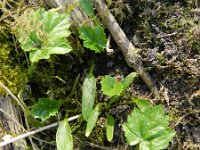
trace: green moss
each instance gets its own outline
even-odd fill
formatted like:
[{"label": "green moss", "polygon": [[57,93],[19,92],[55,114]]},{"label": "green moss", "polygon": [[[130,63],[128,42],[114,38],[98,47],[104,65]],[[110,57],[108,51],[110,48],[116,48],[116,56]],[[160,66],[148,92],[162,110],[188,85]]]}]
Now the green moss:
[{"label": "green moss", "polygon": [[[1,56],[0,54],[0,78],[1,82],[7,86],[13,93],[18,93],[20,89],[22,89],[24,86],[27,80],[25,71],[26,71],[25,69],[15,62],[15,58],[13,58],[12,59],[11,54],[13,51],[14,47],[10,41],[9,43],[9,39],[1,36],[0,39],[1,39],[0,52]],[[4,90],[0,88],[0,93],[3,94],[1,93],[5,94],[5,92]]]}]

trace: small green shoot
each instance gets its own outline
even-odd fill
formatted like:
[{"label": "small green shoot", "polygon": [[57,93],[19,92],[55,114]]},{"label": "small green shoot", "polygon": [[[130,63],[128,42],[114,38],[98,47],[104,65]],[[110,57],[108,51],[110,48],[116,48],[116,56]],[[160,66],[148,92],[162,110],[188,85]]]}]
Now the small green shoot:
[{"label": "small green shoot", "polygon": [[67,120],[68,119],[64,119],[62,122],[61,121],[57,130],[56,136],[56,140],[57,150],[73,150],[73,140],[71,132],[71,129],[69,124]]},{"label": "small green shoot", "polygon": [[101,89],[105,95],[110,96],[108,97],[119,96],[125,92],[131,83],[136,78],[137,74],[138,73],[133,72],[131,73],[127,76],[120,82],[121,81],[116,81],[113,77],[107,76],[101,80]]},{"label": "small green shoot", "polygon": [[99,116],[101,113],[100,109],[101,105],[100,103],[98,104],[97,104],[90,114],[88,119],[87,124],[85,136],[88,137],[91,133],[96,124],[97,121]]},{"label": "small green shoot", "polygon": [[82,89],[82,115],[84,120],[87,121],[89,116],[93,109],[95,99],[96,95],[96,80],[93,74],[90,72],[86,77],[84,80],[83,86]]},{"label": "small green shoot", "polygon": [[44,98],[40,98],[37,104],[33,106],[32,110],[31,111],[32,115],[36,118],[38,118],[42,120],[43,121],[45,121],[50,118],[50,117],[55,115],[58,111],[61,105],[61,103],[56,100],[52,99]]},{"label": "small green shoot", "polygon": [[90,49],[91,50],[95,51],[95,53],[98,53],[103,52],[106,47],[106,45],[107,41],[106,36],[104,32],[104,29],[99,25],[94,27],[88,26],[82,26],[79,31],[80,35],[80,38],[85,41],[84,42],[83,46]]},{"label": "small green shoot", "polygon": [[106,123],[106,135],[107,139],[109,142],[112,141],[113,137],[115,122],[115,121],[113,117],[111,115],[107,114]]},{"label": "small green shoot", "polygon": [[113,77],[107,76],[101,80],[101,89],[105,95],[109,96],[110,97],[115,96],[119,96],[123,91],[124,87],[122,83],[118,81],[116,81]]},{"label": "small green shoot", "polygon": [[124,123],[123,126],[127,143],[131,145],[131,146],[136,145],[138,145],[139,150],[160,150],[166,148],[171,140],[175,134],[175,132],[170,128],[169,127],[168,116],[164,114],[164,109],[162,105],[159,105],[154,107],[149,103],[146,101],[142,99],[138,99],[135,101],[138,107],[134,109],[132,113],[128,117],[127,123]]}]

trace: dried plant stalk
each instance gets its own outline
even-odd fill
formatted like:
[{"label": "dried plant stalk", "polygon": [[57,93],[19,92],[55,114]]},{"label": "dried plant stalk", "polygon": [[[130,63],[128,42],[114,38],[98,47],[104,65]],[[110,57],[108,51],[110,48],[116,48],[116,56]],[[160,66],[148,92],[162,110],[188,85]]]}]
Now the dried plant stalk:
[{"label": "dried plant stalk", "polygon": [[159,94],[157,89],[154,85],[150,76],[144,69],[140,55],[139,56],[138,51],[134,46],[129,40],[126,36],[125,34],[116,21],[114,17],[108,9],[108,8],[103,0],[93,0],[97,11],[100,16],[104,22],[112,36],[115,41],[121,49],[121,50],[128,65],[136,70],[140,76],[145,83],[153,93],[154,93],[155,97],[159,99]]}]

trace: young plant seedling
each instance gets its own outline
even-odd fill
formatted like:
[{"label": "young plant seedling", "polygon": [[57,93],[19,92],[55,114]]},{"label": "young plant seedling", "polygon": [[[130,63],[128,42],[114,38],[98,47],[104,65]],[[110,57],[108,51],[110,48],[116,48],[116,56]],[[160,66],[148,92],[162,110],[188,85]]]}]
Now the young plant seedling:
[{"label": "young plant seedling", "polygon": [[47,11],[46,11],[42,8],[41,8],[37,10],[31,10],[27,11],[17,19],[16,24],[14,30],[15,33],[17,38],[21,45],[21,47],[24,51],[29,52],[29,57],[31,62],[34,63],[38,62],[41,59],[49,59],[51,54],[64,54],[69,53],[72,49],[66,39],[71,33],[69,29],[70,25],[70,19],[69,14],[65,13],[64,14],[60,14],[54,9]]},{"label": "young plant seedling", "polygon": [[[101,88],[104,94],[110,97],[112,102],[107,104],[103,103],[98,103],[95,107],[94,109],[93,109],[95,97],[96,97],[96,81],[90,70],[90,74],[87,75],[84,81],[83,85],[82,104],[82,115],[84,120],[87,121],[86,133],[85,134],[87,138],[91,133],[96,124],[97,121],[99,117],[103,112],[105,110],[102,108],[106,108],[105,111],[109,108],[112,103],[119,99],[119,95],[120,96],[125,93],[130,84],[135,78],[137,75],[135,72],[131,73],[127,76],[120,82],[121,81],[116,81],[113,77],[107,76],[101,80],[101,84],[102,88]],[[106,136],[108,141],[112,141],[113,137],[114,128],[115,122],[114,118],[110,115],[106,113]]]},{"label": "young plant seedling", "polygon": [[112,103],[116,102],[119,98],[121,96],[125,93],[129,86],[137,76],[137,73],[133,72],[131,73],[125,77],[122,81],[115,81],[117,80],[112,77],[108,76],[107,76],[101,80],[101,90],[102,90],[104,95],[106,95],[110,97],[110,101],[109,102],[106,106],[106,108],[109,108],[110,107]]},{"label": "young plant seedling", "polygon": [[[80,37],[84,42],[83,41],[83,46],[95,52],[95,53],[99,53],[103,52],[106,47],[107,42],[106,35],[104,31],[104,29],[96,18],[95,15],[94,10],[94,6],[92,0],[80,0],[80,6],[83,11],[90,17],[93,22],[94,26],[83,24],[79,30]],[[86,22],[87,24],[87,21]]]},{"label": "young plant seedling", "polygon": [[168,116],[164,114],[164,109],[163,105],[160,105],[153,107],[150,103],[143,99],[136,99],[135,102],[138,108],[134,108],[133,112],[128,116],[127,123],[124,123],[123,126],[127,143],[132,146],[137,145],[137,149],[140,150],[160,150],[166,148],[171,140],[175,134],[175,133],[169,126]]}]

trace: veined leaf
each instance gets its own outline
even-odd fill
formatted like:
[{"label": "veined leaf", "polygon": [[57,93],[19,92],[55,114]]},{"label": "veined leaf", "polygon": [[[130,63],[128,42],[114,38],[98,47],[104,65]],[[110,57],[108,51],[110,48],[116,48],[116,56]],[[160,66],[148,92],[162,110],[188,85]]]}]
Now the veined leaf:
[{"label": "veined leaf", "polygon": [[143,113],[146,109],[154,107],[147,101],[147,100],[139,98],[135,98],[134,101],[139,109],[143,111]]},{"label": "veined leaf", "polygon": [[164,109],[162,105],[157,105],[159,106],[153,107],[149,102],[139,99],[135,101],[137,105],[140,109],[135,108],[131,114],[132,115],[128,116],[127,123],[124,123],[123,126],[127,143],[131,145],[135,145],[139,144],[139,150],[158,150],[162,149],[167,148],[168,144],[172,139],[175,134],[173,130],[168,127],[168,118],[164,113]]},{"label": "veined leaf", "polygon": [[100,113],[100,108],[101,104],[97,104],[90,114],[88,119],[87,124],[85,136],[88,137],[91,133],[96,124],[96,123],[101,112]]},{"label": "veined leaf", "polygon": [[116,82],[115,79],[109,76],[106,77],[101,80],[101,89],[105,95],[112,97],[113,96],[118,96],[122,93],[123,89],[123,84],[120,82]]},{"label": "veined leaf", "polygon": [[135,78],[136,78],[137,74],[136,72],[133,72],[131,73],[124,78],[122,82],[122,83],[124,87],[123,93],[124,92],[125,92],[131,83],[131,81],[132,83]]},{"label": "veined leaf", "polygon": [[29,57],[30,57],[31,62],[36,62],[40,60],[41,59],[49,59],[51,54],[64,54],[69,53],[72,49],[66,39],[70,34],[69,25],[70,27],[70,19],[68,14],[60,14],[54,9],[47,11],[46,11],[42,8],[41,8],[37,10],[32,10],[23,14],[18,20],[19,20],[17,24],[15,29],[16,31],[16,36],[20,42],[21,46],[24,51],[29,51],[30,53]]},{"label": "veined leaf", "polygon": [[94,50],[96,53],[103,52],[106,47],[106,45],[107,41],[106,36],[104,32],[104,29],[100,26],[91,27],[89,26],[82,26],[80,30],[79,29],[80,34],[80,38],[84,40],[84,47],[91,49],[89,50]]},{"label": "veined leaf", "polygon": [[39,118],[43,120],[41,121],[44,121],[51,117],[52,116],[53,116],[57,113],[59,108],[60,108],[61,104],[61,103],[56,100],[52,99],[44,98],[40,98],[37,104],[33,106],[32,110],[31,111],[31,112],[35,118]]},{"label": "veined leaf", "polygon": [[[148,142],[146,141],[142,141],[144,142],[141,142],[139,146],[139,150],[151,150],[151,149]],[[155,147],[155,149],[156,149],[156,148]],[[152,150],[153,150],[153,149],[152,148]]]},{"label": "veined leaf", "polygon": [[89,116],[93,109],[96,93],[96,80],[94,76],[90,74],[88,74],[85,79],[83,84],[82,93],[82,115],[84,120],[87,121]]},{"label": "veined leaf", "polygon": [[62,123],[61,121],[57,130],[56,136],[56,140],[57,150],[73,150],[73,140],[71,132],[71,129],[69,124],[67,120],[68,119],[63,120]]},{"label": "veined leaf", "polygon": [[167,129],[162,136],[159,137],[152,140],[149,144],[149,145],[151,148],[151,150],[155,150],[153,149],[158,150],[163,149],[167,147],[166,145],[168,145],[168,142],[171,141],[175,134],[174,131],[170,130],[172,129]]},{"label": "veined leaf", "polygon": [[108,114],[107,113],[106,124],[106,135],[107,139],[109,142],[112,141],[113,137],[114,129],[115,121],[113,117]]},{"label": "veined leaf", "polygon": [[83,9],[86,14],[91,17],[94,17],[94,12],[93,8],[94,8],[92,0],[80,0],[80,5],[81,9]]}]

